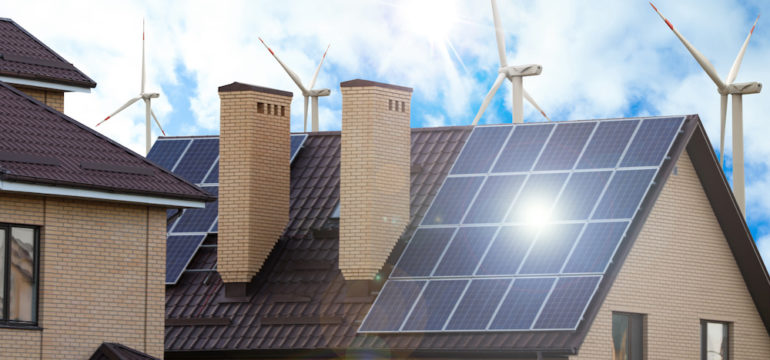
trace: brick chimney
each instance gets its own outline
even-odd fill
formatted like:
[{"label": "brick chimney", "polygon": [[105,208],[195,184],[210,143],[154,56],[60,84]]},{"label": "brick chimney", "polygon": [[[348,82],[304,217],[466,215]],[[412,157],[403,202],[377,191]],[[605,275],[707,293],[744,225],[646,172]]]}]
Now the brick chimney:
[{"label": "brick chimney", "polygon": [[288,223],[290,199],[290,106],[293,93],[234,82],[219,88],[220,106],[219,213],[218,236],[218,270],[225,285],[225,295],[233,297],[246,296],[246,286],[261,267]]},{"label": "brick chimney", "polygon": [[342,95],[342,121],[339,267],[346,280],[372,280],[384,264],[394,246],[408,224],[410,213],[410,135],[410,104],[412,89],[404,87],[364,80],[352,80],[340,83]]}]

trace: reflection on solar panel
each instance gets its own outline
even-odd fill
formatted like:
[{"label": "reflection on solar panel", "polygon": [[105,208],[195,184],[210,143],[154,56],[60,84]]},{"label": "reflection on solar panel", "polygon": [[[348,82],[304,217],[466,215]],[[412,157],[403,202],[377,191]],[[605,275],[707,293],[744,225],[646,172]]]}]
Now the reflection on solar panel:
[{"label": "reflection on solar panel", "polygon": [[[148,159],[199,186],[204,190],[213,195],[218,195],[219,155],[219,139],[215,137],[196,137],[192,138],[169,138],[157,140],[148,155]],[[218,233],[218,201],[206,204],[204,209],[187,209],[172,223],[168,225],[167,255],[172,257],[167,258],[167,284],[174,284],[185,269],[187,264],[197,251],[200,244],[208,233]],[[291,162],[307,140],[307,134],[291,135]],[[202,241],[182,241],[191,237]],[[176,211],[168,211],[169,217]],[[198,244],[192,248],[192,243]]]},{"label": "reflection on solar panel", "polygon": [[407,245],[378,298],[360,327],[359,332],[411,332],[576,330],[606,271],[670,149],[685,119],[678,117],[492,126],[475,128],[417,230]]}]

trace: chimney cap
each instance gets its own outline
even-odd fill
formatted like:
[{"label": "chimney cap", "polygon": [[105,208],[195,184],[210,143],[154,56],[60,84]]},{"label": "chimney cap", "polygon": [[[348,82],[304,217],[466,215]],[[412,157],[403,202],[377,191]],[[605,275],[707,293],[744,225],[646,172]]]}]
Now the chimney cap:
[{"label": "chimney cap", "polygon": [[252,91],[265,93],[278,95],[282,96],[293,97],[293,93],[291,92],[275,89],[258,86],[239,82],[233,82],[233,83],[219,87],[217,92],[225,92],[248,91]]},{"label": "chimney cap", "polygon": [[366,87],[373,86],[393,89],[401,91],[405,91],[410,93],[414,92],[412,88],[395,85],[367,80],[359,79],[355,79],[347,81],[340,83],[340,87]]}]

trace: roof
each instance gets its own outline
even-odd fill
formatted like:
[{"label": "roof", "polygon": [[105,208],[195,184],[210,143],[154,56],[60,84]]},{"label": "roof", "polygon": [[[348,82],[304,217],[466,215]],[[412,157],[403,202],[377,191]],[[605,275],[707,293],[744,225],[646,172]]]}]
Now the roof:
[{"label": "roof", "polygon": [[3,40],[0,44],[0,76],[4,76],[62,84],[85,88],[94,88],[97,84],[90,78],[12,20],[5,18],[0,18],[0,36]]},{"label": "roof", "polygon": [[[247,303],[235,302],[223,297],[223,286],[218,274],[210,270],[216,267],[216,234],[210,235],[176,285],[166,288],[166,358],[197,358],[250,355],[275,356],[292,356],[299,352],[307,356],[341,356],[347,352],[371,352],[404,356],[440,356],[449,357],[478,356],[533,356],[540,352],[553,356],[566,356],[577,352],[655,200],[678,158],[687,148],[725,234],[751,294],[770,333],[770,281],[752,238],[735,203],[698,117],[688,115],[681,133],[674,142],[663,166],[654,180],[656,185],[642,203],[642,208],[617,253],[585,314],[585,319],[575,331],[555,331],[363,334],[357,332],[377,295],[351,296],[337,267],[338,239],[337,220],[328,218],[338,200],[339,184],[339,133],[311,133],[292,167],[291,191],[292,197],[291,217],[287,231],[278,242],[252,284],[257,289]],[[470,134],[472,127],[412,129],[411,221],[405,233],[399,240],[382,272],[387,275],[425,214]]]},{"label": "roof", "polygon": [[214,199],[194,185],[159,167],[139,155],[59,112],[0,81],[0,180],[0,190],[8,182],[101,191],[105,192],[198,201],[206,201]]},{"label": "roof", "polygon": [[158,358],[151,356],[139,351],[118,343],[108,343],[106,342],[101,344],[89,359],[90,360],[158,360]]}]

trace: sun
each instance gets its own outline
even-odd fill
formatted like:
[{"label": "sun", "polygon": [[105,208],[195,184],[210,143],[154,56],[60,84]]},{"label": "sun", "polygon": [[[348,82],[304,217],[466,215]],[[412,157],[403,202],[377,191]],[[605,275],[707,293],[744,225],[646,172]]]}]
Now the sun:
[{"label": "sun", "polygon": [[450,32],[453,26],[457,21],[457,5],[455,1],[447,0],[442,1],[436,0],[407,0],[400,3],[398,7],[400,9],[399,13],[406,30],[426,38],[433,44],[441,43],[447,41]]}]

